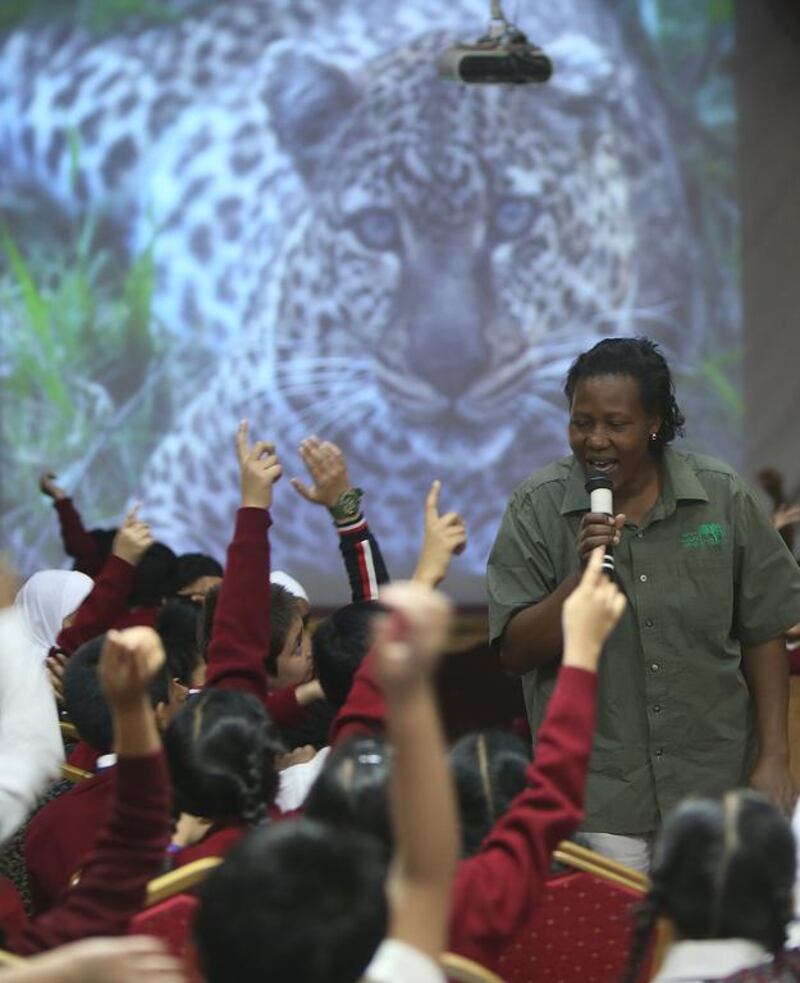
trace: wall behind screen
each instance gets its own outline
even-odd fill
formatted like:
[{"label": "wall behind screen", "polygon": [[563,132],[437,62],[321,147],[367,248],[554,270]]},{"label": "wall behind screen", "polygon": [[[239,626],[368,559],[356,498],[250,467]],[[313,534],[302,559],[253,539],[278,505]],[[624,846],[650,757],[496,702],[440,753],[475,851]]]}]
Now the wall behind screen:
[{"label": "wall behind screen", "polygon": [[798,451],[798,421],[800,417],[800,386],[797,381],[800,350],[800,251],[798,247],[800,224],[800,120],[796,109],[800,100],[800,11],[792,0],[772,0],[763,4],[741,0],[737,7],[738,91],[741,111],[740,134],[745,344],[746,470],[751,476],[762,466],[778,467],[787,477],[787,494],[794,499],[800,489],[800,455]]}]

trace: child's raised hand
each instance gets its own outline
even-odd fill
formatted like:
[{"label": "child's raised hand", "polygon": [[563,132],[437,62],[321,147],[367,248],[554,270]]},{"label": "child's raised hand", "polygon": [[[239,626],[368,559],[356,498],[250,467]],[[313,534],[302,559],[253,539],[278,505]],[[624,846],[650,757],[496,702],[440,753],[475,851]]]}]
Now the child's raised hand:
[{"label": "child's raised hand", "polygon": [[144,626],[137,626],[122,630],[110,630],[106,635],[101,654],[98,670],[102,690],[111,707],[117,709],[142,701],[146,697],[149,701],[149,688],[155,676],[164,664],[165,654],[161,639],[154,629]]},{"label": "child's raised hand", "polygon": [[250,445],[249,438],[249,426],[247,420],[242,420],[237,428],[236,445],[240,469],[241,495],[241,506],[268,509],[272,503],[272,487],[281,476],[282,469],[273,444],[265,441],[257,441]]},{"label": "child's raised hand", "polygon": [[303,498],[312,503],[322,505],[330,509],[336,505],[343,494],[351,488],[346,460],[342,451],[337,445],[329,441],[323,441],[313,435],[300,442],[299,453],[308,470],[313,482],[311,486],[306,485],[296,477],[291,479],[292,486]]},{"label": "child's raised hand", "polygon": [[389,614],[376,617],[374,644],[377,656],[377,673],[387,697],[399,694],[430,678],[438,665],[448,640],[452,622],[452,604],[445,595],[420,583],[410,581],[392,583],[381,590],[380,601],[391,609]]},{"label": "child's raised hand", "polygon": [[453,556],[462,553],[466,545],[467,539],[466,525],[462,517],[454,511],[439,515],[439,497],[441,489],[441,482],[435,479],[426,497],[424,519],[424,538],[416,570],[412,579],[433,587],[443,580],[449,569]]},{"label": "child's raised hand", "polygon": [[564,651],[563,664],[596,670],[603,645],[621,617],[627,602],[625,596],[614,582],[602,572],[604,546],[592,550],[585,570],[578,585],[565,601],[562,610],[562,624],[564,639]]},{"label": "child's raised hand", "polygon": [[68,497],[66,491],[56,484],[57,475],[51,472],[45,472],[40,475],[39,482],[39,487],[41,492],[55,501],[61,500]]},{"label": "child's raised hand", "polygon": [[132,565],[137,565],[146,551],[154,542],[149,525],[138,517],[139,504],[135,504],[129,511],[123,523],[116,533],[112,546],[112,553]]}]

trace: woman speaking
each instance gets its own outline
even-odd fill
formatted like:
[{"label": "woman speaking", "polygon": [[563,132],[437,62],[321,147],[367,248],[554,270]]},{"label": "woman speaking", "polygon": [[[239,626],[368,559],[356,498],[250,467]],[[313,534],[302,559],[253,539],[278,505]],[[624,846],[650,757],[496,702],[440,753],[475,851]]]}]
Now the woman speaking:
[{"label": "woman speaking", "polygon": [[[732,469],[710,456],[676,451],[669,445],[683,426],[668,365],[655,344],[645,339],[606,338],[576,359],[567,375],[565,391],[569,405],[568,439],[573,454],[536,472],[513,492],[488,562],[490,636],[506,669],[521,674],[529,722],[534,738],[555,681],[561,653],[561,609],[593,547],[613,547],[616,576],[630,604],[608,643],[600,669],[598,725],[588,781],[585,829],[594,848],[642,871],[647,869],[653,836],[666,812],[687,794],[713,795],[747,782],[789,810],[794,794],[789,773],[787,733],[788,671],[781,635],[800,619],[800,569],[754,496]],[[585,477],[595,471],[611,481],[614,516],[591,512]]]}]

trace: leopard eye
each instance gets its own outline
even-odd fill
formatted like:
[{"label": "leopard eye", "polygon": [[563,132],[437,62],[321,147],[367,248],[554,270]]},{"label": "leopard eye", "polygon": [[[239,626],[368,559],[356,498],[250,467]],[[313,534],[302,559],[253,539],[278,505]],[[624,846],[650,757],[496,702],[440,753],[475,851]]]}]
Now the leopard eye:
[{"label": "leopard eye", "polygon": [[396,250],[400,249],[400,232],[398,220],[392,210],[377,208],[368,208],[354,214],[350,221],[351,227],[363,245],[370,249],[383,251]]},{"label": "leopard eye", "polygon": [[497,240],[505,240],[518,238],[530,228],[534,217],[534,203],[527,198],[509,196],[500,199],[493,210],[493,221],[495,236]]}]

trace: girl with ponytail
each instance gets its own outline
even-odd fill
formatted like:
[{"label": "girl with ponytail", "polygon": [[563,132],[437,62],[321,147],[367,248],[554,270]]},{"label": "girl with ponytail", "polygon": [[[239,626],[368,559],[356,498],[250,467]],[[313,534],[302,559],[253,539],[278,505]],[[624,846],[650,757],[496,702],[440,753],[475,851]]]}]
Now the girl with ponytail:
[{"label": "girl with ponytail", "polygon": [[175,813],[181,817],[170,850],[176,867],[202,857],[222,855],[252,827],[267,820],[268,811],[273,805],[278,786],[275,758],[283,749],[274,725],[260,701],[249,693],[232,690],[207,690],[190,698],[174,718],[167,731],[164,741],[173,782]]},{"label": "girl with ponytail", "polygon": [[746,789],[728,793],[721,799],[687,799],[668,816],[657,841],[651,873],[652,888],[638,915],[629,960],[623,983],[633,983],[638,979],[645,950],[658,917],[666,917],[673,927],[676,940],[667,951],[664,962],[652,983],[712,981],[765,964],[783,951],[792,914],[795,873],[795,845],[789,823],[773,804],[761,795]]}]

